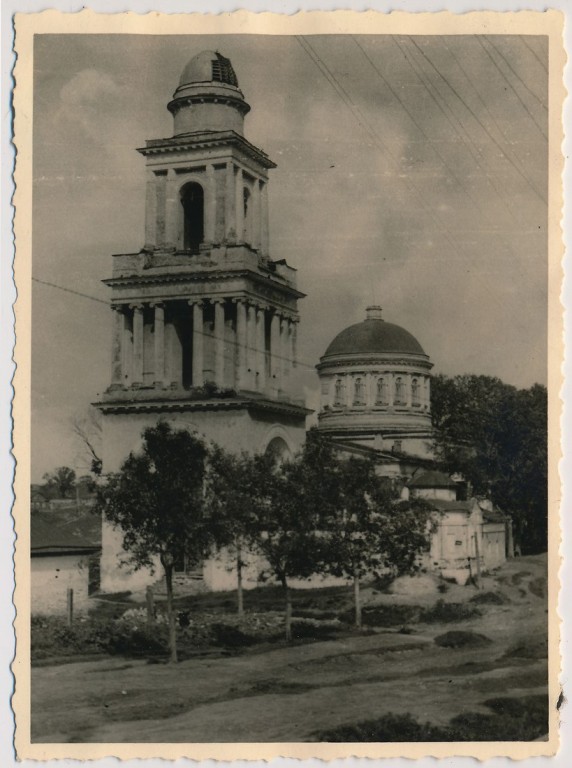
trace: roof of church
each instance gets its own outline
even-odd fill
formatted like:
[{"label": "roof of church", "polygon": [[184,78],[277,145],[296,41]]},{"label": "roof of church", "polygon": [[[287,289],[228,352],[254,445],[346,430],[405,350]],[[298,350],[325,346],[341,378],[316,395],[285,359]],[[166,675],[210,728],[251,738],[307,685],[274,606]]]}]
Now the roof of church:
[{"label": "roof of church", "polygon": [[230,60],[215,51],[205,50],[191,58],[184,68],[180,78],[179,87],[192,83],[217,82],[228,84],[238,88],[238,81]]},{"label": "roof of church", "polygon": [[367,307],[367,318],[362,322],[349,326],[338,334],[330,344],[323,357],[345,354],[407,353],[425,355],[424,350],[412,334],[400,326],[386,322],[381,317],[381,309],[377,307]]}]

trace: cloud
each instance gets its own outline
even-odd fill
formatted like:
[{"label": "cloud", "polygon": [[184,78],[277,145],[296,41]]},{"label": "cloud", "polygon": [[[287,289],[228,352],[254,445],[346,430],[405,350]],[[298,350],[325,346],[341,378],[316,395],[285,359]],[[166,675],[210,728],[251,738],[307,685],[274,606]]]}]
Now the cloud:
[{"label": "cloud", "polygon": [[68,82],[63,85],[60,91],[60,98],[63,104],[70,106],[98,105],[101,99],[121,95],[121,89],[110,75],[100,72],[95,69],[89,68],[76,73]]}]

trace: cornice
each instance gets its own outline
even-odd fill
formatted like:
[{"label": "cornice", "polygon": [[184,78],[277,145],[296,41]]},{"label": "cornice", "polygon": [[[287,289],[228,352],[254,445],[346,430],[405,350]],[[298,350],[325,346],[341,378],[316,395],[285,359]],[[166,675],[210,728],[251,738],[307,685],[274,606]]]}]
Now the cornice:
[{"label": "cornice", "polygon": [[158,285],[191,282],[205,282],[222,281],[239,278],[247,278],[263,286],[289,294],[292,298],[301,299],[307,295],[285,283],[275,280],[273,276],[262,275],[247,269],[240,270],[219,270],[200,273],[196,272],[186,273],[134,275],[106,278],[101,281],[112,288],[154,284]]},{"label": "cornice", "polygon": [[188,134],[165,139],[148,140],[145,147],[136,148],[138,152],[147,157],[162,154],[170,154],[185,151],[232,145],[238,148],[261,165],[267,169],[275,168],[276,164],[261,150],[252,144],[242,136],[234,131],[224,131],[208,133],[204,132],[196,134]]},{"label": "cornice", "polygon": [[245,410],[249,412],[264,411],[303,419],[312,412],[303,406],[292,403],[253,398],[241,398],[193,400],[180,399],[176,400],[163,399],[159,397],[155,400],[102,400],[92,404],[105,414],[149,413],[201,412]]}]

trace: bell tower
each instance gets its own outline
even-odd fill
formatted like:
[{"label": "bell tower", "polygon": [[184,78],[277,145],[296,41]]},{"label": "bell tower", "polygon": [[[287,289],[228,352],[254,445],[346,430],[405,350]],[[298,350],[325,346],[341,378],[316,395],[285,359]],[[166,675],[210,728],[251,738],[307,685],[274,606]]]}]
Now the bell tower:
[{"label": "bell tower", "polygon": [[97,405],[104,415],[104,471],[114,471],[136,444],[143,428],[161,417],[185,423],[229,449],[263,451],[272,443],[272,451],[293,452],[304,442],[306,409],[296,397],[292,381],[296,365],[297,301],[304,296],[296,287],[296,271],[283,260],[272,261],[269,251],[268,212],[268,172],[276,166],[265,153],[244,138],[244,119],[249,110],[230,60],[217,52],[205,51],[193,57],[185,67],[168,108],[175,124],[172,137],[149,140],[138,150],[145,159],[147,173],[144,245],[138,253],[114,255],[112,277],[104,281],[110,287],[114,323],[110,385]]}]

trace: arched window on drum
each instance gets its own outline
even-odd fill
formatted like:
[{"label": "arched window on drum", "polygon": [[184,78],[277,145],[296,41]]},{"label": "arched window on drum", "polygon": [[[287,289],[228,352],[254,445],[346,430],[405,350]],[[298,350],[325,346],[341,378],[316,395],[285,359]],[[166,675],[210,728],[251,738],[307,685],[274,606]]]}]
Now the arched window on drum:
[{"label": "arched window on drum", "polygon": [[389,404],[389,399],[388,382],[385,377],[378,377],[376,385],[376,404],[381,406]]},{"label": "arched window on drum", "polygon": [[411,389],[412,405],[417,407],[421,405],[420,392],[420,386],[419,382],[417,378],[413,378],[411,384]]},{"label": "arched window on drum", "polygon": [[345,390],[344,383],[342,379],[337,379],[335,383],[334,400],[334,406],[341,407],[345,405]]},{"label": "arched window on drum", "polygon": [[361,377],[357,377],[354,383],[354,394],[353,405],[366,405],[365,382]]},{"label": "arched window on drum", "polygon": [[395,403],[398,405],[406,405],[405,388],[405,384],[402,377],[398,376],[395,381]]}]

